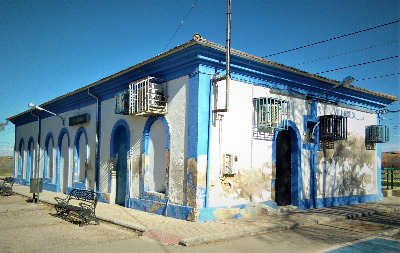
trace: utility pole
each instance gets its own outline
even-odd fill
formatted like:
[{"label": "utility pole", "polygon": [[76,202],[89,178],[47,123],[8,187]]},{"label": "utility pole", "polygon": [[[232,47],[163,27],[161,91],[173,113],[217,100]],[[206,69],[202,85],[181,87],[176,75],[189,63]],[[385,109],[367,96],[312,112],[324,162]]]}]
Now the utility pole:
[{"label": "utility pole", "polygon": [[226,109],[228,112],[229,108],[229,104],[230,80],[230,62],[231,34],[231,0],[227,0],[227,24],[226,43],[226,92],[228,93],[226,97]]}]

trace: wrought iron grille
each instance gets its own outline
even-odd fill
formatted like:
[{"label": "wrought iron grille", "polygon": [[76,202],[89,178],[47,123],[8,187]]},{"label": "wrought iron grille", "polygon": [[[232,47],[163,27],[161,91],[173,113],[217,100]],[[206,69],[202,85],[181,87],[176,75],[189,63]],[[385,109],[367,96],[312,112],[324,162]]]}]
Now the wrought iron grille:
[{"label": "wrought iron grille", "polygon": [[320,116],[320,139],[323,140],[337,141],[338,140],[347,140],[347,118],[342,116],[334,115],[323,115],[325,116]]},{"label": "wrought iron grille", "polygon": [[261,98],[253,98],[254,114],[254,119],[253,126],[254,128],[263,129],[286,130],[288,129],[287,123],[288,111],[288,101],[283,100],[274,98],[263,97]]},{"label": "wrought iron grille", "polygon": [[130,115],[145,116],[164,114],[168,113],[167,112],[166,91],[166,87],[165,83],[158,83],[155,78],[151,77],[146,77],[146,78],[130,83],[129,88],[129,94],[130,98],[129,107],[129,111]]},{"label": "wrought iron grille", "polygon": [[369,125],[371,126],[366,126],[365,131],[365,142],[370,143],[384,143],[389,141],[389,129],[387,126],[379,125]]}]

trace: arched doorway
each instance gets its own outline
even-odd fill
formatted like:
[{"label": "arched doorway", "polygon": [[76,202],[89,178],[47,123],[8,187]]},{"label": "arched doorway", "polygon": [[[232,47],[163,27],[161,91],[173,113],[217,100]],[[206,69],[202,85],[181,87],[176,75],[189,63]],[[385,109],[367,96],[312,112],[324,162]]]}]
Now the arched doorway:
[{"label": "arched doorway", "polygon": [[279,131],[276,141],[276,169],[275,192],[275,201],[278,206],[283,206],[291,204],[291,181],[292,171],[291,173],[292,157],[291,138],[289,132],[290,131]]},{"label": "arched doorway", "polygon": [[116,184],[116,198],[115,203],[121,205],[125,205],[126,194],[127,190],[127,159],[129,143],[128,132],[124,125],[119,125],[113,132],[113,141],[112,156],[117,157]]}]

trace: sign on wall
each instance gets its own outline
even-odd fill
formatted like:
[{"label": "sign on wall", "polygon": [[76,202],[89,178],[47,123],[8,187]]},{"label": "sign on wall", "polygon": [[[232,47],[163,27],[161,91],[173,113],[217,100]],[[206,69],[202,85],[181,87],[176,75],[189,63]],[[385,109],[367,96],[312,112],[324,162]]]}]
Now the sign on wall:
[{"label": "sign on wall", "polygon": [[89,122],[90,120],[90,115],[86,113],[84,114],[83,114],[72,117],[69,118],[69,126],[72,126],[84,124]]}]

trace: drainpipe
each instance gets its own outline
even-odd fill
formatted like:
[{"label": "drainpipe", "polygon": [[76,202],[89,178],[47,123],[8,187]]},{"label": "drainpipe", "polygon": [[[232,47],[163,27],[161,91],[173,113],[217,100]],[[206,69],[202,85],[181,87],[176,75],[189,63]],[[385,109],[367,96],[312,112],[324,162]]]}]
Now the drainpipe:
[{"label": "drainpipe", "polygon": [[40,118],[39,116],[35,114],[31,111],[31,114],[37,118],[38,120],[38,125],[37,148],[37,178],[41,177],[40,176],[39,170],[40,166],[40,140],[41,124]]},{"label": "drainpipe", "polygon": [[96,141],[95,152],[95,161],[96,167],[95,165],[96,175],[96,191],[99,192],[100,176],[99,156],[98,154],[99,146],[99,97],[94,95],[91,93],[90,92],[90,88],[88,88],[88,94],[96,99],[96,138],[95,143]]}]

